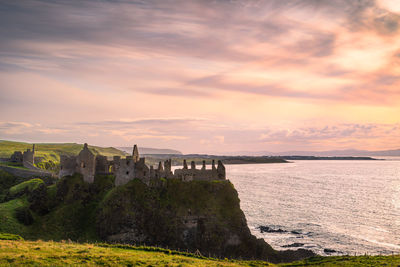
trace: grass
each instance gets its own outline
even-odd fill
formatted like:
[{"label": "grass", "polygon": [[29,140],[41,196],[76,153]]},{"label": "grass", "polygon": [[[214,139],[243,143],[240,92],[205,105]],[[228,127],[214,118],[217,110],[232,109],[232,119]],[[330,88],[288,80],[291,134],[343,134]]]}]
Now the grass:
[{"label": "grass", "polygon": [[400,255],[395,255],[391,256],[333,256],[325,257],[319,256],[315,257],[305,260],[291,263],[283,264],[281,265],[284,266],[327,266],[325,267],[332,266],[376,266],[400,266]]},{"label": "grass", "polygon": [[3,203],[0,204],[0,232],[7,233],[12,233],[16,234],[23,235],[27,229],[25,228],[27,227],[20,223],[19,222],[16,217],[16,210],[19,208],[25,207],[29,205],[28,201],[24,198],[19,198]]},{"label": "grass", "polygon": [[[7,238],[7,234],[0,233],[0,265],[59,266],[97,266],[101,265],[110,266],[219,266],[251,266],[255,267],[260,266],[398,266],[400,263],[400,256],[344,256],[322,257],[315,257],[302,261],[276,265],[263,261],[248,261],[208,258],[198,255],[161,248],[112,244],[98,244],[78,243],[62,241],[63,242],[43,241],[1,240],[3,235]],[[10,239],[14,238],[18,239],[18,236],[11,235]]]},{"label": "grass", "polygon": [[[213,223],[216,227],[222,222],[224,227],[234,228],[238,226],[240,216],[234,213],[239,212],[237,199],[232,192],[232,185],[228,181],[181,183],[174,180],[167,180],[163,187],[150,190],[137,180],[133,180],[125,186],[111,188],[110,179],[113,177],[103,176],[97,177],[92,187],[83,182],[79,174],[62,180],[56,185],[48,186],[44,197],[51,208],[50,212],[44,215],[38,215],[32,208],[33,224],[24,225],[16,218],[16,211],[29,207],[33,202],[28,198],[37,193],[23,195],[18,198],[0,204],[0,266],[9,265],[51,266],[100,265],[149,266],[400,266],[400,256],[352,256],[316,257],[301,261],[277,265],[261,261],[218,260],[213,258],[207,258],[189,253],[154,247],[135,246],[112,244],[94,244],[100,240],[94,228],[96,211],[106,214],[111,220],[104,223],[118,225],[124,221],[125,207],[130,211],[134,210],[131,206],[118,200],[128,200],[128,203],[138,203],[144,210],[137,210],[138,216],[147,218],[150,213],[155,215],[156,220],[143,221],[153,232],[165,228],[160,234],[165,233],[171,223],[161,210],[175,211],[175,215],[181,215],[190,207],[193,212],[207,216],[215,216]],[[33,191],[42,184],[41,179],[34,179],[10,188],[16,192]],[[43,241],[7,241],[20,239],[18,235],[31,240],[41,239],[46,240],[57,240],[70,239],[80,242],[93,242],[90,244]],[[220,246],[222,241],[215,233],[210,231],[212,242],[206,246]],[[98,193],[89,198],[94,189]],[[217,219],[224,216],[225,220]]]},{"label": "grass", "polygon": [[35,178],[21,183],[14,186],[9,189],[9,192],[12,196],[20,193],[27,190],[28,192],[32,192],[33,191],[43,184],[44,184],[43,180],[39,179],[40,178]]},{"label": "grass", "polygon": [[0,170],[0,203],[3,202],[3,201],[5,197],[8,192],[9,188],[21,181],[16,177],[5,171],[1,169]]},{"label": "grass", "polygon": [[23,238],[21,236],[13,234],[5,233],[0,233],[0,240],[23,240]]},{"label": "grass", "polygon": [[9,162],[0,162],[1,167],[2,166],[6,166],[8,167],[20,169],[29,170],[29,169],[21,165],[15,164],[17,163]]},{"label": "grass", "polygon": [[[76,155],[83,149],[83,144],[71,143],[35,143],[35,157],[40,158],[44,162],[53,162],[58,163],[60,160],[60,154],[72,155]],[[32,149],[32,144],[29,143],[0,140],[0,157],[5,158],[9,157],[16,151],[20,151],[22,152],[28,149]],[[93,146],[89,146],[89,149],[96,155],[100,154],[108,157],[117,156],[124,156],[128,154],[115,148],[111,147],[104,148],[104,147]]]},{"label": "grass", "polygon": [[95,266],[103,265],[108,266],[189,266],[275,266],[266,262],[256,261],[220,260],[209,258],[199,257],[193,254],[187,253],[183,253],[162,249],[154,248],[152,252],[148,247],[139,247],[111,245],[83,244],[68,242],[18,241],[0,240],[0,265],[18,265],[41,266],[74,266],[78,265]]}]

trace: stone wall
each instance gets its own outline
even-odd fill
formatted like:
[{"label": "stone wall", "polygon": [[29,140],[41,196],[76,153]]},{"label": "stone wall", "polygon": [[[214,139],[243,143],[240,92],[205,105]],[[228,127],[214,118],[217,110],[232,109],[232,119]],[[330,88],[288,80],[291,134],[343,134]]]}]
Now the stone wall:
[{"label": "stone wall", "polygon": [[88,149],[88,146],[85,142],[83,150],[79,153],[79,154],[77,158],[77,168],[76,172],[77,172],[83,175],[84,181],[91,183],[93,183],[95,174],[95,169],[96,163],[94,154]]},{"label": "stone wall", "polygon": [[29,166],[34,164],[34,146],[33,144],[33,149],[32,151],[29,149],[23,153],[23,165],[26,166],[24,165],[29,165]]},{"label": "stone wall", "polygon": [[113,162],[108,161],[107,157],[106,156],[98,155],[96,156],[96,160],[95,173],[97,174],[101,174],[105,175],[110,174],[112,170],[111,166],[113,165]]},{"label": "stone wall", "polygon": [[136,144],[133,149],[132,156],[128,156],[124,159],[118,156],[114,156],[113,160],[109,161],[107,157],[99,155],[95,156],[88,148],[86,143],[84,147],[77,157],[61,156],[60,177],[71,175],[76,172],[82,174],[86,182],[93,183],[95,174],[115,174],[115,186],[123,185],[136,178],[147,184],[154,180],[158,180],[162,178],[171,179],[179,179],[183,181],[202,180],[206,181],[215,180],[225,180],[225,168],[220,160],[217,169],[215,163],[213,160],[211,169],[207,169],[204,160],[201,169],[196,168],[195,162],[191,161],[191,168],[189,169],[185,159],[182,169],[176,169],[174,173],[172,171],[172,163],[171,159],[165,161],[164,165],[160,161],[157,168],[149,167],[145,164],[145,158],[140,158]]},{"label": "stone wall", "polygon": [[12,162],[13,162],[21,164],[23,163],[23,155],[21,151],[16,151],[11,155],[10,160]]},{"label": "stone wall", "polygon": [[51,177],[55,177],[55,175],[53,173],[45,171],[39,170],[32,170],[17,168],[6,166],[0,166],[0,170],[1,169],[15,176],[25,178],[32,178]]},{"label": "stone wall", "polygon": [[126,159],[122,159],[118,158],[120,159],[114,159],[114,173],[116,178],[115,179],[115,185],[117,186],[125,184],[129,181],[135,178],[135,162],[130,158]]},{"label": "stone wall", "polygon": [[76,172],[77,166],[77,157],[75,156],[71,156],[61,155],[60,158],[60,171],[59,176],[60,178],[65,176],[72,175]]},{"label": "stone wall", "polygon": [[222,180],[226,179],[225,171],[225,167],[223,165],[221,161],[218,161],[218,168],[215,168],[215,162],[213,161],[211,169],[206,169],[205,161],[203,161],[203,164],[201,169],[197,169],[194,161],[191,162],[191,169],[187,168],[187,165],[185,160],[183,165],[184,165],[182,169],[176,169],[174,173],[174,178],[180,179],[183,181],[202,180],[206,181],[213,180]]}]

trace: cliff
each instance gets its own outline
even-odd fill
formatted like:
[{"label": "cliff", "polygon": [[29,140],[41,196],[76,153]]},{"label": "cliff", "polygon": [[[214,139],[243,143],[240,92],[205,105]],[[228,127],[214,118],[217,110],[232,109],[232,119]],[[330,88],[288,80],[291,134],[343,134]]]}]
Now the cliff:
[{"label": "cliff", "polygon": [[[19,234],[28,239],[38,238],[47,240],[104,241],[110,242],[159,246],[193,252],[197,251],[206,256],[267,260],[273,262],[290,261],[312,256],[312,252],[304,250],[280,252],[273,250],[265,241],[252,236],[247,226],[245,217],[240,208],[237,192],[229,181],[201,181],[183,182],[176,180],[163,180],[150,187],[136,179],[123,186],[113,187],[113,176],[97,176],[93,184],[85,183],[80,175],[62,178],[56,185],[41,187],[39,196],[31,197],[32,191],[25,190],[26,195],[7,195],[7,202],[0,203],[0,212],[7,214],[9,221],[0,221],[0,231]],[[17,209],[23,215],[12,219],[12,209]]]}]

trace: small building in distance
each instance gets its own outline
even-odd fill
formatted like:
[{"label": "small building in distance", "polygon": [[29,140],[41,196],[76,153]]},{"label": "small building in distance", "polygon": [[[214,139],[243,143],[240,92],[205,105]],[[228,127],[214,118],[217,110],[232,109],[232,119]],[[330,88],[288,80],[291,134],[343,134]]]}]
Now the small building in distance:
[{"label": "small building in distance", "polygon": [[161,161],[156,169],[152,166],[148,167],[145,163],[145,158],[140,158],[137,146],[134,144],[132,155],[125,158],[118,156],[114,156],[112,160],[108,160],[105,156],[93,154],[85,143],[83,148],[80,152],[78,156],[72,156],[60,155],[60,169],[59,178],[76,173],[82,174],[85,182],[93,183],[95,175],[106,175],[111,174],[115,176],[115,182],[116,186],[125,184],[131,180],[137,178],[149,185],[151,180],[158,180],[162,178],[169,179],[179,179],[183,181],[204,180],[210,181],[213,180],[226,180],[225,168],[221,161],[218,161],[218,165],[216,168],[214,160],[211,169],[207,169],[204,161],[201,169],[197,169],[193,160],[191,163],[191,168],[189,169],[185,159],[182,169],[177,169],[172,173],[171,159],[166,160],[163,165]]},{"label": "small building in distance", "polygon": [[21,151],[16,151],[11,155],[10,160],[10,161],[21,165],[27,168],[32,168],[36,169],[35,165],[34,167],[35,157],[35,144],[33,144],[32,150],[30,149],[28,149],[22,153]]}]

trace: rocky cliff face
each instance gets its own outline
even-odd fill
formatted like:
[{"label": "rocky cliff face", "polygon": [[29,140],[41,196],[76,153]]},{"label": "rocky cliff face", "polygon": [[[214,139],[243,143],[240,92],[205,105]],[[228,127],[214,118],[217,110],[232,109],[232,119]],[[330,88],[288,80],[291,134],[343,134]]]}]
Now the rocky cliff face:
[{"label": "rocky cliff face", "polygon": [[[276,251],[263,240],[251,235],[244,215],[240,208],[238,195],[232,184],[228,180],[218,181],[200,181],[184,182],[172,179],[162,180],[150,187],[136,179],[122,186],[113,187],[113,176],[96,176],[93,184],[85,183],[79,174],[62,178],[56,185],[40,187],[40,194],[24,193],[21,197],[25,214],[33,214],[31,222],[10,228],[0,221],[0,227],[10,233],[19,234],[26,238],[50,240],[102,241],[167,247],[192,252],[198,251],[205,256],[266,260],[272,262],[291,261],[313,256],[313,252],[300,249],[296,251]],[[0,205],[9,206],[6,201]]]},{"label": "rocky cliff face", "polygon": [[229,257],[248,259],[262,259],[274,262],[285,261],[285,259],[300,258],[313,255],[309,251],[301,250],[294,252],[278,252],[272,249],[264,240],[258,239],[251,235],[244,215],[240,208],[237,192],[229,181],[219,181],[211,182],[195,181],[187,183],[174,180],[167,180],[157,187],[149,187],[137,180],[135,180],[122,187],[116,188],[109,192],[100,205],[97,214],[96,225],[98,233],[101,238],[110,242],[153,245],[157,245],[177,249],[197,251],[206,256]]}]

